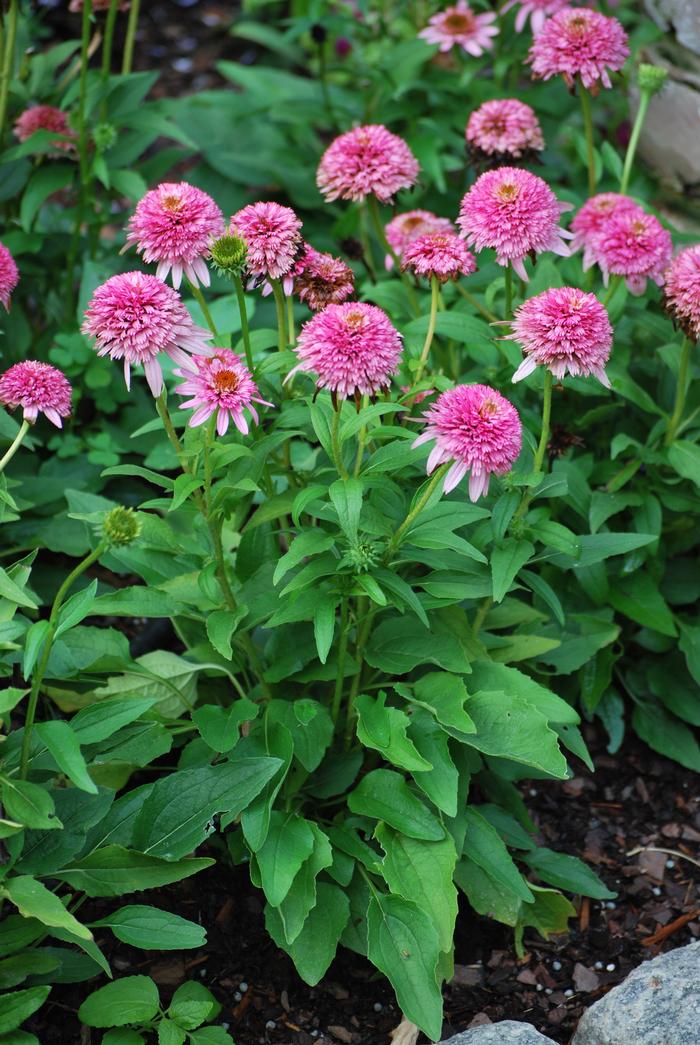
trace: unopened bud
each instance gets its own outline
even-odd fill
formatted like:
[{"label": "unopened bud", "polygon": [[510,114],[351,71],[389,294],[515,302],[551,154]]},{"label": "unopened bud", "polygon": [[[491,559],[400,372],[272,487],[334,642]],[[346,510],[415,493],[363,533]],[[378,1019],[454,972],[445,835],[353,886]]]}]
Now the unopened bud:
[{"label": "unopened bud", "polygon": [[212,243],[210,250],[212,263],[219,274],[230,277],[241,276],[246,266],[247,254],[247,245],[244,239],[236,235],[226,234]]},{"label": "unopened bud", "polygon": [[109,511],[105,516],[102,526],[103,535],[111,546],[124,546],[130,544],[138,538],[141,528],[133,509],[117,506]]},{"label": "unopened bud", "polygon": [[117,139],[117,130],[112,124],[106,123],[98,123],[93,130],[93,139],[97,153],[101,154],[108,151],[115,143]]},{"label": "unopened bud", "polygon": [[668,70],[662,67],[649,64],[640,64],[638,71],[638,82],[641,90],[650,94],[655,94],[661,89],[668,76]]}]

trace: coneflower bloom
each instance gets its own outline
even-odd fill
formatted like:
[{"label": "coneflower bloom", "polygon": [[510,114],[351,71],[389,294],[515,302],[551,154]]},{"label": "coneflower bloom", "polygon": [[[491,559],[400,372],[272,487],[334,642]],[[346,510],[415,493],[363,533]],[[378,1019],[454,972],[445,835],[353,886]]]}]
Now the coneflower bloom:
[{"label": "coneflower bloom", "polygon": [[291,208],[272,202],[256,202],[241,209],[231,219],[230,234],[242,236],[248,246],[247,266],[251,275],[257,279],[283,279],[285,293],[291,293],[292,285],[291,270],[302,242],[301,231],[302,223]]},{"label": "coneflower bloom", "polygon": [[603,274],[606,286],[610,275],[624,277],[630,293],[640,295],[645,292],[647,279],[651,279],[661,287],[664,283],[664,277],[672,256],[673,248],[670,234],[653,215],[625,209],[614,213],[595,238],[592,249]]},{"label": "coneflower bloom", "polygon": [[538,365],[544,366],[557,378],[562,379],[566,373],[576,376],[596,376],[607,388],[611,385],[604,369],[611,351],[613,331],[606,310],[594,295],[575,288],[564,287],[549,289],[527,300],[516,310],[512,324],[512,333],[507,337],[522,346],[525,357],[513,376],[513,382],[520,381],[534,371]]},{"label": "coneflower bloom", "polygon": [[231,420],[241,433],[248,434],[249,426],[244,411],[247,410],[256,424],[259,420],[253,402],[268,406],[274,405],[260,398],[251,374],[242,359],[229,349],[215,348],[211,356],[193,355],[192,360],[196,371],[175,370],[176,374],[185,380],[174,389],[178,394],[191,397],[180,405],[182,409],[195,409],[188,425],[195,427],[202,424],[216,412],[216,430],[220,436],[225,435]]},{"label": "coneflower bloom", "polygon": [[363,395],[375,395],[389,386],[392,375],[396,373],[402,350],[401,336],[382,309],[370,304],[353,302],[329,305],[304,324],[297,340],[296,353],[300,361],[289,374],[287,380],[298,371],[317,373],[317,385],[342,398]]},{"label": "coneflower bloom", "polygon": [[571,89],[577,76],[585,88],[595,93],[599,88],[600,81],[607,88],[612,87],[609,72],[617,72],[622,68],[629,54],[627,34],[617,19],[585,7],[567,7],[546,20],[534,39],[528,57],[534,77],[546,80],[560,74]]},{"label": "coneflower bloom", "polygon": [[418,176],[419,165],[406,142],[382,125],[364,125],[338,136],[325,151],[318,167],[316,179],[318,187],[328,203],[340,199],[357,201],[372,195],[384,203],[391,201],[399,190],[413,187]]},{"label": "coneflower bloom", "polygon": [[469,495],[472,502],[487,493],[491,474],[502,475],[510,471],[520,453],[522,442],[522,428],[518,413],[511,403],[493,388],[480,384],[457,386],[444,392],[423,416],[427,423],[425,431],[412,443],[414,447],[430,441],[436,442],[427,460],[428,475],[445,462],[454,461],[444,477],[444,493],[453,489],[469,471]]},{"label": "coneflower bloom", "polygon": [[564,256],[569,256],[569,249],[564,240],[572,235],[559,227],[560,212],[570,208],[569,204],[559,202],[550,188],[542,179],[525,170],[511,167],[502,167],[483,173],[463,198],[457,222],[468,244],[478,251],[488,248],[495,249],[498,264],[505,266],[510,263],[522,280],[529,280],[523,263],[526,256],[548,251]]},{"label": "coneflower bloom", "polygon": [[303,253],[297,261],[293,271],[294,289],[300,300],[306,303],[311,310],[317,311],[329,304],[343,302],[354,293],[354,274],[351,268],[342,260],[324,252],[319,252],[309,245],[305,243]]},{"label": "coneflower bloom", "polygon": [[194,286],[209,286],[210,278],[205,260],[209,255],[210,242],[223,234],[225,225],[223,216],[217,205],[208,194],[186,182],[174,183],[163,183],[147,193],[139,202],[129,224],[126,239],[127,247],[134,244],[146,263],[157,262],[156,276],[164,281],[171,272],[174,288],[179,288],[184,274]]},{"label": "coneflower bloom", "polygon": [[515,6],[519,8],[515,18],[515,29],[519,33],[524,29],[529,17],[532,33],[537,34],[541,29],[546,19],[569,5],[567,0],[509,0],[501,9],[501,14],[505,14]]},{"label": "coneflower bloom", "polygon": [[[385,234],[388,243],[399,260],[407,246],[421,236],[433,233],[453,233],[454,225],[449,219],[440,217],[429,211],[421,209],[416,209],[396,216],[385,225]],[[386,255],[386,269],[391,270],[394,263],[391,255]]]},{"label": "coneflower bloom", "polygon": [[61,371],[48,364],[36,361],[27,360],[13,365],[0,378],[0,403],[12,409],[22,406],[24,420],[35,424],[41,411],[57,428],[62,428],[62,419],[69,417],[71,410],[71,385]]},{"label": "coneflower bloom", "polygon": [[418,276],[436,277],[441,283],[474,273],[477,267],[475,258],[466,247],[463,240],[454,233],[437,233],[423,236],[412,242],[403,253],[402,268],[410,270]]},{"label": "coneflower bloom", "polygon": [[[27,141],[36,131],[45,130],[64,135],[72,139],[76,139],[76,134],[68,125],[66,113],[56,107],[48,105],[35,105],[24,110],[16,120],[14,126],[14,134],[20,142]],[[58,139],[51,142],[52,147],[64,151],[73,151],[75,142]]]},{"label": "coneflower bloom", "polygon": [[643,214],[642,208],[629,197],[615,192],[599,193],[587,200],[574,217],[571,223],[571,229],[574,235],[571,245],[572,254],[583,247],[583,267],[585,271],[596,262],[594,247],[595,241],[613,214],[623,211],[628,211]]},{"label": "coneflower bloom", "polygon": [[6,311],[9,311],[11,296],[19,280],[19,272],[17,266],[11,253],[7,247],[0,243],[0,301],[3,305]]},{"label": "coneflower bloom", "polygon": [[504,159],[519,158],[525,154],[542,150],[545,144],[539,122],[533,109],[527,104],[516,99],[494,99],[484,103],[471,114],[466,129],[466,140],[476,158],[495,157]]},{"label": "coneflower bloom", "polygon": [[665,275],[664,304],[667,312],[690,339],[696,341],[700,339],[700,245],[694,245],[683,250],[673,259]]},{"label": "coneflower bloom", "polygon": [[132,366],[143,365],[148,384],[154,396],[159,396],[163,387],[163,377],[158,355],[163,352],[185,369],[194,369],[189,353],[208,354],[207,341],[211,339],[210,332],[194,324],[178,293],[155,276],[136,271],[113,276],[96,289],[86,311],[82,330],[84,334],[95,339],[94,347],[99,355],[108,355],[115,360],[123,359],[126,386],[130,388],[130,371]]},{"label": "coneflower bloom", "polygon": [[493,37],[498,36],[498,30],[494,23],[497,17],[494,12],[476,14],[465,0],[458,0],[457,3],[434,15],[429,19],[428,26],[417,35],[429,44],[438,45],[441,52],[446,52],[457,46],[476,58],[493,48]]}]

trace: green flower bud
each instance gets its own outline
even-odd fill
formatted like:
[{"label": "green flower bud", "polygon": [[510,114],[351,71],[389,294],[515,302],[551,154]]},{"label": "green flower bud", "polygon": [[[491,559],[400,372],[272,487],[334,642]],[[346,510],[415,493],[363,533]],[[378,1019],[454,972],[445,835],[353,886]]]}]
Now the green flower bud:
[{"label": "green flower bud", "polygon": [[214,242],[210,248],[212,263],[219,274],[230,277],[241,276],[246,266],[247,254],[247,244],[240,236],[225,234]]},{"label": "green flower bud", "polygon": [[364,542],[360,541],[354,545],[350,546],[346,556],[347,560],[352,566],[357,573],[369,572],[379,561],[379,549],[376,543],[368,541]]},{"label": "green flower bud", "polygon": [[124,546],[130,544],[138,538],[141,528],[133,509],[117,506],[109,511],[105,516],[102,526],[103,537],[113,546]]},{"label": "green flower bud", "polygon": [[93,139],[97,153],[100,154],[107,152],[115,143],[117,139],[117,131],[115,127],[108,123],[99,123],[93,130]]},{"label": "green flower bud", "polygon": [[657,93],[662,87],[668,76],[668,70],[664,68],[650,64],[640,64],[638,71],[638,82],[641,90],[651,95]]}]

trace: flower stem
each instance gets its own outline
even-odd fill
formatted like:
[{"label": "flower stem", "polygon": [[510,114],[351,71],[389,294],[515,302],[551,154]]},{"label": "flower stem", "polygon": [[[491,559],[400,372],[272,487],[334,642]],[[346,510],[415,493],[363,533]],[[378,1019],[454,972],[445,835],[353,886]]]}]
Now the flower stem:
[{"label": "flower stem", "polygon": [[440,286],[436,275],[431,275],[431,300],[429,322],[425,340],[415,375],[413,381],[414,386],[418,384],[422,376],[429,354],[435,331],[438,306],[440,294]]},{"label": "flower stem", "polygon": [[372,283],[376,283],[377,281],[371,244],[368,231],[368,208],[364,200],[359,203],[359,231],[365,265]]},{"label": "flower stem", "polygon": [[22,423],[16,436],[11,445],[0,460],[0,473],[2,473],[19,448],[30,426],[29,422],[25,419]]},{"label": "flower stem", "polygon": [[512,262],[508,261],[505,270],[505,296],[504,319],[509,321],[512,317],[513,293],[513,275],[511,263]]},{"label": "flower stem", "polygon": [[247,367],[253,374],[254,368],[246,303],[245,295],[241,278],[236,275],[233,280],[236,291],[237,300],[241,323],[241,330]]},{"label": "flower stem", "polygon": [[32,677],[32,684],[26,712],[20,759],[20,779],[25,780],[27,775],[31,739],[40,689],[50,656],[60,610],[66,595],[73,584],[103,553],[108,547],[107,541],[102,540],[95,549],[82,560],[64,580],[54,599],[50,613],[48,630],[45,638],[41,655]]},{"label": "flower stem", "polygon": [[207,325],[214,336],[218,341],[219,334],[212,316],[200,287],[188,280],[190,289],[193,296],[199,305]]},{"label": "flower stem", "polygon": [[371,194],[368,198],[368,208],[371,220],[380,243],[385,251],[392,259],[399,275],[406,290],[411,307],[416,315],[421,314],[414,288],[406,272],[402,269],[397,255],[387,240],[376,197]]},{"label": "flower stem", "polygon": [[333,412],[333,422],[331,432],[331,439],[334,462],[339,473],[342,479],[349,479],[349,474],[343,462],[339,440],[339,428],[342,403],[339,402],[337,407]]},{"label": "flower stem", "polygon": [[[104,36],[102,47],[102,61],[101,74],[103,95],[106,94],[107,85],[111,70],[113,43],[116,20],[119,8],[120,0],[111,0],[105,23]],[[104,122],[107,117],[107,98],[104,96],[101,101],[100,112],[100,119]]]},{"label": "flower stem", "polygon": [[488,322],[492,323],[497,321],[497,316],[483,305],[468,291],[458,282],[455,285],[458,291]]},{"label": "flower stem", "polygon": [[611,275],[609,285],[605,297],[602,303],[603,307],[607,308],[611,301],[620,282],[622,277],[617,275]]},{"label": "flower stem", "polygon": [[[545,371],[541,431],[538,445],[533,464],[533,472],[538,473],[542,471],[546,452],[549,440],[551,415],[553,380],[552,372],[547,369]],[[513,521],[520,519],[526,512],[532,499],[532,491],[526,493],[513,517]]]},{"label": "flower stem", "polygon": [[681,421],[686,399],[690,358],[692,341],[686,336],[682,342],[674,410],[669,420],[663,444],[668,447],[674,442],[677,430]]},{"label": "flower stem", "polygon": [[400,544],[405,534],[415,519],[419,515],[430,499],[438,484],[445,476],[452,462],[448,461],[441,465],[434,473],[424,492],[413,509],[411,509],[391,539],[387,548],[386,559],[389,559]]},{"label": "flower stem", "polygon": [[360,668],[353,677],[347,704],[344,742],[346,750],[351,744],[354,725],[354,707],[361,683],[363,668],[363,660],[364,650],[370,635],[376,611],[376,607],[369,608],[369,600],[363,595],[357,602],[357,620],[361,619],[364,611],[365,615],[364,620],[358,630],[355,653]]},{"label": "flower stem", "polygon": [[293,347],[296,339],[294,314],[293,305],[293,300],[291,295],[286,297],[287,315],[288,346]]},{"label": "flower stem", "polygon": [[640,101],[627,148],[620,185],[620,193],[627,194],[638,142],[643,127],[652,93],[643,89],[640,94]]},{"label": "flower stem", "polygon": [[348,641],[348,609],[347,600],[345,596],[341,602],[340,628],[338,654],[338,665],[331,713],[334,724],[337,723],[341,706],[344,681],[344,672]]},{"label": "flower stem", "polygon": [[78,124],[78,148],[80,176],[74,229],[66,264],[68,283],[68,293],[66,297],[67,319],[71,316],[74,304],[74,276],[80,238],[91,181],[91,167],[88,148],[87,107],[87,80],[90,57],[90,22],[92,11],[92,0],[84,0],[82,15],[82,26],[79,89],[77,124]]},{"label": "flower stem", "polygon": [[593,126],[590,94],[580,81],[578,85],[579,90],[586,143],[588,174],[588,186],[589,196],[595,195],[596,186],[596,173],[594,139],[594,131]]},{"label": "flower stem", "polygon": [[270,282],[272,286],[276,309],[278,336],[278,350],[283,353],[287,348],[287,340],[285,310],[285,295],[279,280],[271,278]]},{"label": "flower stem", "polygon": [[[366,425],[361,426],[358,438],[357,450],[353,474],[356,478],[359,474],[363,457],[367,431]],[[362,402],[362,409],[366,410],[369,404],[369,396],[364,394]]]},{"label": "flower stem", "polygon": [[11,0],[7,18],[7,25],[4,43],[4,53],[2,57],[2,70],[0,74],[0,143],[4,139],[5,125],[10,85],[14,69],[14,63],[19,7],[19,0]]},{"label": "flower stem", "polygon": [[132,68],[135,39],[138,24],[140,4],[140,0],[131,0],[131,5],[128,22],[123,54],[122,71],[122,75],[128,75]]}]

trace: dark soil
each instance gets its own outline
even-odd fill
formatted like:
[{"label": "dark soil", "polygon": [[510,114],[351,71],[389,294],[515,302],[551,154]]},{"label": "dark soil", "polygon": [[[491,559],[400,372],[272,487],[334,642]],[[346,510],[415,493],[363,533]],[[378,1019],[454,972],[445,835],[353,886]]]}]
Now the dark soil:
[{"label": "dark soil", "polygon": [[[619,896],[605,903],[577,899],[578,914],[567,934],[546,941],[525,933],[525,959],[516,961],[509,929],[475,916],[464,904],[457,927],[455,981],[445,988],[444,1037],[475,1024],[511,1018],[529,1022],[561,1045],[568,1043],[583,1009],[624,978],[640,961],[700,937],[700,867],[685,857],[697,860],[700,840],[700,791],[696,774],[652,753],[631,736],[625,750],[615,757],[606,754],[600,737],[591,732],[588,739],[595,756],[596,775],[583,772],[567,782],[535,782],[522,790],[547,846],[584,857]],[[116,975],[147,973],[158,982],[164,999],[185,979],[199,978],[222,1002],[221,1019],[239,1045],[270,1043],[290,1045],[382,1045],[401,1018],[389,986],[365,961],[350,952],[342,951],[321,983],[313,990],[299,980],[288,957],[276,948],[264,930],[262,895],[251,887],[244,869],[220,865],[174,886],[138,896],[135,900],[175,911],[206,926],[209,943],[200,951],[161,953],[139,951],[116,942],[108,933],[96,939],[108,955]],[[31,1027],[44,1045],[89,1045],[100,1040],[102,1032],[81,1032],[75,1010],[93,984],[57,986]],[[86,921],[101,916],[103,901],[93,901],[80,911]],[[672,851],[631,854],[637,847],[655,847]]]}]

